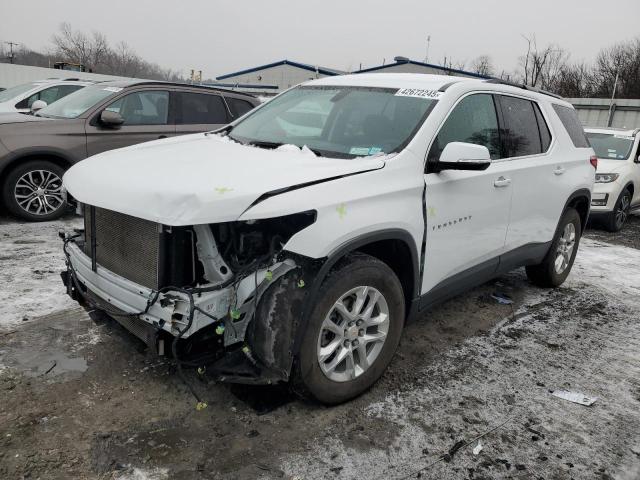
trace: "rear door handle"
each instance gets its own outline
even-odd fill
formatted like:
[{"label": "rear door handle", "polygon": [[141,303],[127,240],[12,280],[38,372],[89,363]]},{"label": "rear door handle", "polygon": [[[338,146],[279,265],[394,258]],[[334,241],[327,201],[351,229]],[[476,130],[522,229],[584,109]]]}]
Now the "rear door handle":
[{"label": "rear door handle", "polygon": [[563,175],[561,174],[565,173],[566,169],[562,167],[558,166],[554,171],[554,174],[557,175]]},{"label": "rear door handle", "polygon": [[502,176],[500,177],[494,181],[494,187],[499,188],[510,186],[511,180]]}]

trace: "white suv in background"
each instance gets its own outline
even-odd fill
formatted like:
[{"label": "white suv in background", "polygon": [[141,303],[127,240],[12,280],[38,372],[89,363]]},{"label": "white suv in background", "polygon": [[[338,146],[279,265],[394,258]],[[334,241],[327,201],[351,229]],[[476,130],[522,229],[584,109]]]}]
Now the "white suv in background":
[{"label": "white suv in background", "polygon": [[0,92],[0,113],[27,113],[31,111],[34,103],[39,100],[38,108],[43,108],[65,96],[87,86],[96,83],[92,81],[84,81],[77,79],[48,79],[45,80],[27,83],[12,87]]},{"label": "white suv in background", "polygon": [[598,158],[598,165],[592,201],[592,215],[595,220],[601,219],[606,229],[612,232],[617,232],[622,228],[632,210],[640,208],[640,129],[633,130],[610,128],[585,128],[586,134]]},{"label": "white suv in background", "polygon": [[562,99],[524,88],[476,79],[421,74],[358,74],[319,79],[291,89],[218,131],[156,141],[97,155],[75,165],[64,175],[64,184],[85,212],[85,232],[64,236],[68,270],[63,275],[69,294],[105,311],[160,352],[169,344],[179,364],[205,344],[207,371],[226,381],[268,384],[287,381],[324,403],[339,403],[360,394],[380,377],[396,351],[406,319],[424,316],[430,306],[512,269],[524,266],[532,283],[547,287],[559,286],[570,272],[589,211],[596,161],[573,107]]}]

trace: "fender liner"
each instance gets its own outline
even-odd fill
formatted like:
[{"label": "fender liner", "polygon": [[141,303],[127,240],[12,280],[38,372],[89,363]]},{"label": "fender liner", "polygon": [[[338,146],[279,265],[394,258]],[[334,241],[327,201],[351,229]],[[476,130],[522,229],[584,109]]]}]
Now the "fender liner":
[{"label": "fender liner", "polygon": [[[564,207],[562,211],[561,216],[567,209],[573,201],[580,198],[584,198],[587,203],[587,213],[583,219],[581,215],[581,221],[583,222],[581,236],[584,231],[590,213],[591,207],[591,193],[587,188],[583,188],[575,191],[571,194],[565,203]],[[555,234],[557,233],[557,226]]]}]

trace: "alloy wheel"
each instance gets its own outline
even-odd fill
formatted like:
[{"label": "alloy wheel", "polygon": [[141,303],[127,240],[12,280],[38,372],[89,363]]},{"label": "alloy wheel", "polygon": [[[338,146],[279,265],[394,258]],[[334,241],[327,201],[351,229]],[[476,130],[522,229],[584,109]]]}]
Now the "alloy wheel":
[{"label": "alloy wheel", "polygon": [[626,222],[629,211],[630,203],[630,199],[628,193],[624,193],[618,204],[618,208],[616,210],[615,215],[616,227],[621,228],[624,224]]},{"label": "alloy wheel", "polygon": [[376,288],[369,286],[358,286],[341,295],[330,309],[321,326],[317,344],[317,356],[320,367],[325,376],[334,382],[345,382],[355,379],[367,371],[373,364],[380,353],[386,340],[389,328],[389,310],[386,299]]},{"label": "alloy wheel", "polygon": [[568,223],[565,227],[559,241],[556,252],[556,256],[554,264],[555,272],[558,274],[562,274],[569,265],[575,245],[576,237],[576,230],[573,223]]},{"label": "alloy wheel", "polygon": [[65,196],[63,191],[62,180],[57,174],[51,171],[39,169],[26,172],[17,180],[14,190],[14,196],[18,205],[27,212],[34,215],[47,215],[53,213],[65,204]]}]

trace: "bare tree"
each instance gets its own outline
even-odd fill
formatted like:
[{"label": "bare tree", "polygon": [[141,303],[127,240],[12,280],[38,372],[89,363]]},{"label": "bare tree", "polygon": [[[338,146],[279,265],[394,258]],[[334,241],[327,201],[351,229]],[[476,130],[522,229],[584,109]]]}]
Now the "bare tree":
[{"label": "bare tree", "polygon": [[60,27],[60,32],[53,35],[52,40],[56,49],[56,54],[61,57],[66,61],[83,64],[90,70],[94,70],[100,68],[103,64],[109,51],[108,43],[105,36],[98,32],[93,32],[90,36],[80,31],[73,31],[69,23],[62,23]]},{"label": "bare tree", "polygon": [[549,89],[553,87],[553,83],[555,78],[561,70],[567,63],[569,56],[567,52],[556,45],[551,44],[542,49],[538,48],[535,36],[530,37],[522,36],[527,42],[527,52],[520,60],[521,71],[520,78],[524,84],[539,87],[543,89]]},{"label": "bare tree", "polygon": [[630,41],[617,44],[613,46],[600,51],[595,62],[592,79],[594,94],[601,97],[608,97],[612,96],[616,75],[618,79],[618,84],[615,95],[619,98],[640,98],[640,36]]},{"label": "bare tree", "polygon": [[480,75],[490,76],[494,76],[494,71],[491,59],[488,55],[481,55],[471,62],[471,67],[472,71]]}]

